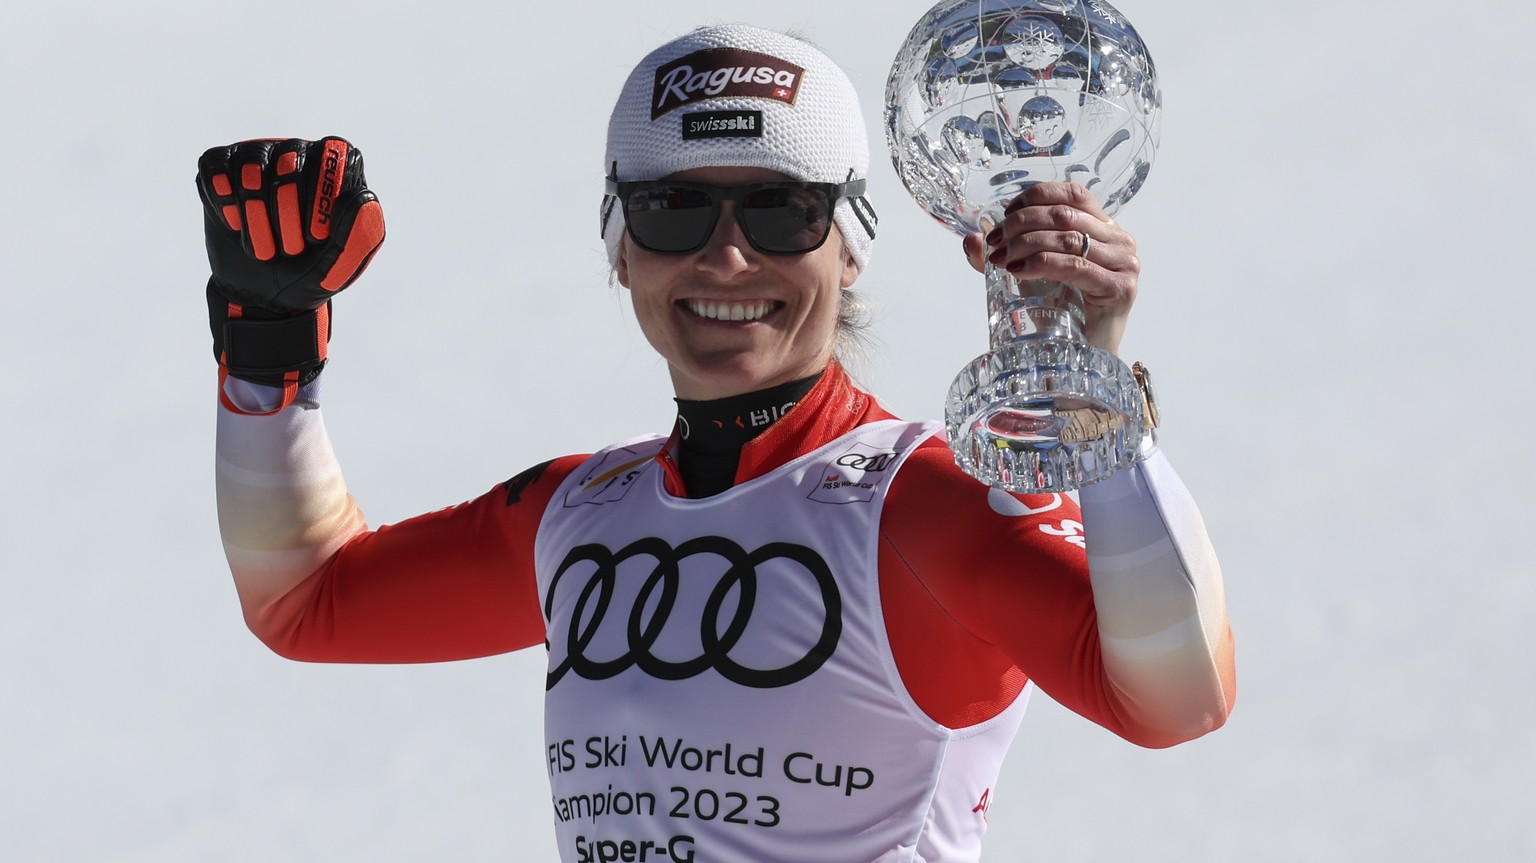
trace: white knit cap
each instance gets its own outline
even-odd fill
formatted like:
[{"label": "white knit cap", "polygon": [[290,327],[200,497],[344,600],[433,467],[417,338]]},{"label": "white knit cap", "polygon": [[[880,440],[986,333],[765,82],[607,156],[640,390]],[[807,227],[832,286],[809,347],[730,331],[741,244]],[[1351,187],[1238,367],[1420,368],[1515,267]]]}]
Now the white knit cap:
[{"label": "white knit cap", "polygon": [[[869,153],[863,117],[853,85],[844,72],[820,50],[788,35],[740,24],[698,29],[658,48],[642,60],[628,78],[609,120],[604,172],[620,181],[660,179],[680,171],[705,167],[755,167],[776,171],[801,181],[839,183],[867,177]],[[839,199],[833,216],[850,253],[862,270],[869,262],[875,214],[861,198],[857,203],[871,228],[865,229],[848,199]],[[611,262],[616,263],[624,226],[622,213],[606,198],[602,210],[602,229]]]}]

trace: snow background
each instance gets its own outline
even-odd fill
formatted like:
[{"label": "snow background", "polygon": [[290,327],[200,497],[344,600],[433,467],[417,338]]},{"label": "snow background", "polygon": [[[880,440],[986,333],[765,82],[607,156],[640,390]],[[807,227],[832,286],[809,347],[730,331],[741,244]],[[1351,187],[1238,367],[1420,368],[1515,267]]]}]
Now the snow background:
[{"label": "snow background", "polygon": [[[982,290],[951,237],[909,201],[884,157],[879,115],[889,61],[928,2],[593,1],[528,10],[492,3],[319,2],[287,6],[160,0],[117,5],[74,1],[9,7],[0,34],[0,279],[8,325],[0,342],[0,492],[0,858],[8,861],[555,860],[540,729],[540,652],[427,667],[315,667],[277,659],[244,630],[217,538],[212,495],[213,368],[202,295],[206,271],[193,170],[203,148],[249,137],[345,135],[361,146],[389,219],[389,240],[364,281],[338,302],[326,401],[329,424],[354,492],[376,525],[472,497],[535,462],[669,423],[670,388],[607,272],[595,229],[605,118],[625,74],[648,49],[696,24],[734,20],[802,29],[848,70],[865,99],[882,233],[861,287],[878,302],[880,342],[862,379],[904,416],[935,416],[952,375],[984,347]],[[1010,756],[992,812],[988,860],[1291,861],[1533,860],[1527,802],[1536,757],[1532,557],[1530,355],[1532,158],[1536,153],[1531,7],[1489,3],[1220,4],[1123,0],[1157,60],[1167,101],[1161,152],[1147,188],[1120,216],[1142,247],[1143,291],[1123,351],[1155,369],[1165,414],[1164,447],[1198,498],[1224,565],[1240,659],[1238,710],[1223,731],[1170,751],[1142,751],[1038,697]]]}]

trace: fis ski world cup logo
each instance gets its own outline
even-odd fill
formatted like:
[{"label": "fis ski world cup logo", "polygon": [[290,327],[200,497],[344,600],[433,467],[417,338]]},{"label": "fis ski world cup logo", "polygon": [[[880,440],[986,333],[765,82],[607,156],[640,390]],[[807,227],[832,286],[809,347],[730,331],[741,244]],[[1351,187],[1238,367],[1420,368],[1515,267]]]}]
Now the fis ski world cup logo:
[{"label": "fis ski world cup logo", "polygon": [[695,52],[661,66],[655,73],[651,115],[653,121],[672,111],[706,99],[735,97],[768,99],[791,105],[796,101],[805,70],[801,67],[770,55],[733,48],[713,48]]},{"label": "fis ski world cup logo", "polygon": [[808,495],[810,499],[821,503],[842,504],[872,501],[879,486],[887,476],[898,455],[891,450],[874,448],[860,442],[848,450],[840,453],[825,463],[816,478],[815,486]]}]

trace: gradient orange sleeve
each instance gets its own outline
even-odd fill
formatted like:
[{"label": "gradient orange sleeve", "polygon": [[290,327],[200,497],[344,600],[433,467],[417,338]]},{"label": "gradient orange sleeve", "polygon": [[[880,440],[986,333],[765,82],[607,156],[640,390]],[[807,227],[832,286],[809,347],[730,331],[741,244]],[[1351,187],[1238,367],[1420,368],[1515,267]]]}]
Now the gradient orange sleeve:
[{"label": "gradient orange sleeve", "polygon": [[347,489],[316,406],[299,403],[272,416],[244,416],[220,408],[216,473],[221,533],[248,626],[263,642],[280,655],[305,661],[403,663],[462,659],[505,652],[543,643],[544,630],[533,567],[533,542],[544,508],[563,476],[581,462],[581,456],[558,460],[520,475],[515,495],[506,483],[469,502],[370,531]]},{"label": "gradient orange sleeve", "polygon": [[[1221,725],[1231,707],[1231,651],[1224,604],[1204,602],[1183,573],[1147,572],[1130,591],[1111,574],[1096,588],[1088,553],[1094,534],[1074,500],[1065,495],[1013,495],[989,488],[958,472],[945,445],[938,441],[915,452],[897,476],[883,513],[880,558],[881,596],[893,653],[906,688],[930,717],[949,727],[964,727],[996,716],[1030,679],[1061,704],[1140,746],[1163,747],[1197,737]],[[1225,633],[1225,642],[1208,644],[1207,631]]]}]

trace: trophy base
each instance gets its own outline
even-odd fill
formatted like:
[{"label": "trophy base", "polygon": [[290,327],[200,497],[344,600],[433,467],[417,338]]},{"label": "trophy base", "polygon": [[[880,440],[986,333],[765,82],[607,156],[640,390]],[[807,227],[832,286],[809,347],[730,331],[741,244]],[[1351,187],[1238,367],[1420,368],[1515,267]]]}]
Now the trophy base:
[{"label": "trophy base", "polygon": [[961,470],[991,486],[1022,493],[1070,491],[1099,481],[1132,462],[1143,435],[1143,414],[1140,390],[1130,369],[1117,356],[1092,346],[1058,337],[1016,340],[979,357],[962,370],[950,388],[945,411],[949,445]]}]

